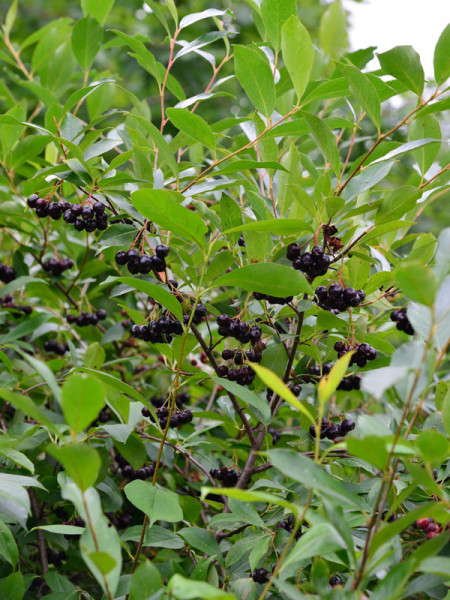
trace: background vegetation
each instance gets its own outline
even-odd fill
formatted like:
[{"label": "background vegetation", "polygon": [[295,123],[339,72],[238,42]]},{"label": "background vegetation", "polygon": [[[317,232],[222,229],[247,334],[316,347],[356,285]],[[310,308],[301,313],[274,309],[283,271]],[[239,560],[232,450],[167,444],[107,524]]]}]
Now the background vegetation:
[{"label": "background vegetation", "polygon": [[408,45],[377,55],[375,47],[348,51],[348,16],[339,1],[281,0],[205,2],[85,0],[0,3],[3,24],[0,39],[0,299],[0,600],[105,598],[109,600],[192,599],[347,599],[448,598],[448,497],[450,410],[447,349],[450,338],[448,84],[450,72],[450,25],[436,42],[433,78],[425,77],[418,54]]}]

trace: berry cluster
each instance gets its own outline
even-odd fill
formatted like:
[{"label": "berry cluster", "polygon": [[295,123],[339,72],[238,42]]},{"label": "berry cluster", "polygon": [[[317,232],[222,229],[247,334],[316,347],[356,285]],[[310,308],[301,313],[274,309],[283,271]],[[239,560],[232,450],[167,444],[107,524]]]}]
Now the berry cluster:
[{"label": "berry cluster", "polygon": [[428,538],[432,538],[440,534],[442,530],[441,525],[435,522],[433,518],[423,518],[415,521],[415,527],[423,530],[426,534]]},{"label": "berry cluster", "polygon": [[[234,363],[238,365],[244,364],[245,361],[244,354],[240,349],[225,349],[222,353],[222,358],[225,360],[234,360]],[[259,363],[262,358],[262,354],[256,350],[250,349],[245,352],[246,359],[252,362]]]},{"label": "berry cluster", "polygon": [[355,374],[353,374],[343,378],[340,383],[337,389],[345,391],[360,390],[361,384],[361,377]]},{"label": "berry cluster", "polygon": [[[366,367],[367,362],[376,359],[377,354],[375,348],[366,343],[362,343],[356,347],[356,351],[351,358],[350,365],[357,364],[361,368]],[[351,346],[347,345],[343,341],[339,341],[335,343],[334,348],[338,354],[338,358],[340,358],[353,349]]]},{"label": "berry cluster", "polygon": [[[188,392],[182,392],[176,396],[175,402],[177,407],[181,409],[184,403],[188,402],[190,400],[190,396]],[[152,397],[150,401],[152,405],[156,408],[161,408],[166,402],[166,398],[162,397]],[[149,415],[144,415],[147,416]]]},{"label": "berry cluster", "polygon": [[[274,526],[278,529],[283,529],[290,534],[293,532],[294,527],[295,523],[295,519],[293,515],[289,515],[287,518],[279,522]],[[295,536],[295,540],[302,536],[302,527],[300,526]],[[301,523],[307,527],[309,527],[306,522]]]},{"label": "berry cluster", "polygon": [[232,469],[228,469],[227,467],[223,467],[219,469],[213,468],[210,471],[210,475],[215,479],[222,482],[225,487],[234,487],[238,481],[239,475],[236,471]]},{"label": "berry cluster", "polygon": [[[344,419],[340,424],[336,424],[325,420],[322,420],[320,431],[320,439],[326,438],[330,440],[334,440],[339,437],[344,437],[351,431],[355,428],[355,421],[348,419]],[[312,437],[315,437],[316,434],[314,425],[310,425],[309,432]]]},{"label": "berry cluster", "polygon": [[330,587],[334,587],[343,583],[342,582],[341,578],[338,575],[334,575],[330,577],[328,583]]},{"label": "berry cluster", "polygon": [[[206,319],[207,313],[207,308],[202,304],[200,303],[196,305],[192,319],[192,324],[196,325],[200,324],[205,317]],[[183,315],[183,324],[187,326],[190,320],[190,315]]]},{"label": "berry cluster", "polygon": [[48,340],[44,342],[44,350],[49,353],[54,353],[60,356],[64,355],[67,350],[68,352],[69,348],[69,347],[68,343],[59,343],[55,340]]},{"label": "berry cluster", "polygon": [[124,477],[131,480],[139,479],[144,480],[148,478],[153,476],[155,468],[154,465],[148,465],[135,470],[132,467],[125,458],[121,455],[117,455],[116,460],[118,464],[121,468],[121,472]]},{"label": "berry cluster", "polygon": [[285,297],[278,297],[272,296],[257,292],[253,292],[253,297],[257,300],[265,300],[270,304],[274,304],[283,305],[287,304],[293,300],[293,296]]},{"label": "berry cluster", "polygon": [[251,577],[255,583],[265,584],[268,580],[268,573],[269,573],[264,567],[256,569],[251,573]]},{"label": "berry cluster", "polygon": [[125,529],[130,526],[134,518],[133,511],[128,509],[121,514],[117,516],[109,512],[104,514],[109,520],[112,525],[118,529],[121,530]]},{"label": "berry cluster", "polygon": [[392,312],[390,316],[391,320],[396,323],[396,328],[400,331],[402,331],[409,335],[414,335],[414,330],[406,314],[406,307],[401,309],[397,309]]},{"label": "berry cluster", "polygon": [[32,311],[32,307],[28,305],[18,305],[14,303],[14,299],[11,294],[7,294],[0,298],[0,303],[3,308],[9,308],[17,310],[24,313],[26,315],[30,315]]},{"label": "berry cluster", "polygon": [[59,276],[65,271],[72,268],[74,264],[73,260],[68,258],[59,260],[55,258],[51,258],[43,263],[42,266],[45,271],[50,273],[54,276]]},{"label": "berry cluster", "polygon": [[347,287],[343,288],[338,284],[332,284],[328,289],[324,286],[318,286],[315,291],[315,294],[318,300],[318,306],[325,310],[332,312],[334,314],[338,314],[345,311],[349,308],[358,306],[365,300],[365,292],[362,290],[356,290],[352,287]]},{"label": "berry cluster", "polygon": [[296,242],[287,247],[286,257],[293,263],[293,268],[303,272],[311,279],[326,274],[331,261],[330,256],[326,254],[321,246],[316,246],[309,252],[301,253],[301,248]]},{"label": "berry cluster", "polygon": [[69,202],[56,202],[50,201],[44,198],[39,198],[38,194],[32,194],[27,201],[28,206],[36,211],[36,215],[40,218],[44,218],[48,216],[55,220],[59,220],[63,216],[64,221],[69,224],[73,224],[76,231],[83,231],[92,232],[96,230],[106,230],[108,225],[108,219],[105,206],[102,202],[97,201],[92,205],[73,204]]},{"label": "berry cluster", "polygon": [[181,335],[183,331],[182,323],[178,320],[173,319],[167,315],[155,320],[152,320],[147,324],[142,325],[132,324],[130,331],[131,336],[141,340],[153,343],[171,343],[173,335]]},{"label": "berry cluster", "polygon": [[279,430],[275,428],[269,427],[267,430],[267,431],[272,437],[272,442],[275,446],[280,439],[281,438],[281,434]]},{"label": "berry cluster", "polygon": [[72,324],[73,323],[80,327],[91,325],[97,325],[100,320],[106,319],[107,315],[106,311],[104,309],[100,309],[95,312],[97,313],[87,312],[82,312],[78,316],[71,314],[67,314],[67,321]]},{"label": "berry cluster", "polygon": [[141,254],[137,249],[133,248],[127,251],[119,251],[115,256],[115,261],[118,266],[127,265],[128,271],[132,274],[147,274],[151,271],[156,272],[163,272],[166,268],[165,258],[169,255],[169,248],[165,245],[161,244],[155,247],[155,255]]},{"label": "berry cluster", "polygon": [[330,363],[323,363],[322,367],[316,365],[312,365],[308,371],[310,376],[303,377],[303,380],[308,382],[312,380],[317,383],[317,379],[324,375],[328,375],[332,367]]},{"label": "berry cluster", "polygon": [[14,280],[16,276],[16,274],[14,268],[12,267],[7,266],[2,263],[0,263],[0,280],[4,283],[8,283]]},{"label": "berry cluster", "polygon": [[102,202],[98,201],[91,206],[83,206],[79,204],[74,204],[64,211],[64,222],[74,224],[75,229],[78,231],[86,230],[88,232],[92,232],[96,230],[106,230],[108,226],[108,218],[105,207]]},{"label": "berry cluster", "polygon": [[[193,413],[188,409],[186,409],[181,411],[173,412],[170,419],[169,427],[177,427],[191,422],[193,418]],[[169,408],[165,406],[162,406],[155,411],[158,418],[161,429],[165,429],[166,428],[169,416]],[[149,417],[152,422],[155,422],[154,418],[148,408],[144,407],[141,412],[144,417]]]},{"label": "berry cluster", "polygon": [[64,550],[57,552],[48,547],[47,552],[47,559],[49,564],[53,564],[56,567],[61,567],[63,559],[64,560],[66,560],[66,554]]},{"label": "berry cluster", "polygon": [[249,366],[244,366],[237,369],[229,368],[225,365],[220,365],[218,371],[219,377],[226,377],[230,381],[235,381],[241,385],[251,385],[255,377],[255,371]]},{"label": "berry cluster", "polygon": [[259,341],[262,335],[262,329],[258,326],[249,327],[251,325],[247,322],[239,322],[232,320],[227,314],[222,314],[217,317],[218,331],[219,335],[226,337],[232,337],[242,343],[246,343],[250,342],[253,344]]},{"label": "berry cluster", "polygon": [[[302,388],[300,384],[289,384],[289,388],[295,396],[299,396],[302,390]],[[266,395],[268,401],[270,402],[274,396],[274,392],[271,388],[267,388]]]}]

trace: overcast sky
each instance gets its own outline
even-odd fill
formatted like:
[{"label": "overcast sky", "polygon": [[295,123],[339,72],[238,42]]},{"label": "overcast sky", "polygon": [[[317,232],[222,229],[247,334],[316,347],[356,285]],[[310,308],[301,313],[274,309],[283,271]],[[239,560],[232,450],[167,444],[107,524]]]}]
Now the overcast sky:
[{"label": "overcast sky", "polygon": [[[351,27],[350,32],[350,40],[353,50],[370,46],[377,46],[380,53],[398,45],[412,45],[419,54],[427,77],[433,77],[433,60],[434,48],[441,32],[450,21],[450,0],[366,0],[362,3],[357,3],[352,0],[343,0],[343,4],[350,12]],[[377,63],[369,65],[376,68]]]}]

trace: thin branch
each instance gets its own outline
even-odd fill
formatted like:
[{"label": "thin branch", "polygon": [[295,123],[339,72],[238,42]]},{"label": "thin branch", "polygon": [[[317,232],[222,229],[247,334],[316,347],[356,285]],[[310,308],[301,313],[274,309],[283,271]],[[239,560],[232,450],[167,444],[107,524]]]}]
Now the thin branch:
[{"label": "thin branch", "polygon": [[[236,398],[232,393],[227,391],[229,397],[236,411],[240,417],[251,444],[252,448],[256,447],[256,440],[252,429],[243,409],[239,404]],[[219,367],[214,357],[195,325],[191,322],[191,329],[209,360],[217,375],[219,375]]]}]

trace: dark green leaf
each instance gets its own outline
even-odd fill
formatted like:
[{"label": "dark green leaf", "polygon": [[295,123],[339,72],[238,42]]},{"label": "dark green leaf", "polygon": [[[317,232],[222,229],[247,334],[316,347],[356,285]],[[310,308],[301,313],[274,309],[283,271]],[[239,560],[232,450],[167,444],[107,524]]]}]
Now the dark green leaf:
[{"label": "dark green leaf", "polygon": [[101,46],[103,31],[97,20],[89,16],[87,16],[76,23],[75,27],[73,28],[71,42],[72,40],[72,50],[81,68],[86,71],[90,68]]},{"label": "dark green leaf", "polygon": [[305,293],[312,293],[311,288],[305,278],[300,272],[283,265],[272,263],[256,263],[239,268],[230,272],[215,280],[215,286],[235,286],[250,292],[254,291],[271,295],[278,297],[283,297]]},{"label": "dark green leaf", "polygon": [[205,236],[207,229],[202,219],[198,213],[194,213],[183,206],[179,203],[182,199],[182,195],[168,190],[156,189],[144,189],[132,193],[133,206],[145,217],[154,222],[163,228],[185,239],[195,240],[202,247],[205,243]]},{"label": "dark green leaf", "polygon": [[424,86],[424,73],[419,56],[412,46],[396,46],[396,47],[384,53],[378,54],[378,58],[382,68],[385,73],[391,75],[403,83],[409,89],[421,96]]},{"label": "dark green leaf", "polygon": [[269,64],[266,58],[262,56],[260,52],[248,47],[236,45],[234,49],[235,70],[237,78],[255,108],[268,118],[272,115],[275,104],[275,87],[273,75]]}]

